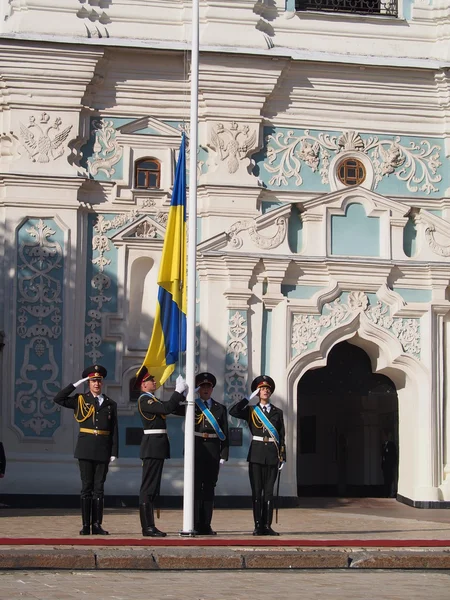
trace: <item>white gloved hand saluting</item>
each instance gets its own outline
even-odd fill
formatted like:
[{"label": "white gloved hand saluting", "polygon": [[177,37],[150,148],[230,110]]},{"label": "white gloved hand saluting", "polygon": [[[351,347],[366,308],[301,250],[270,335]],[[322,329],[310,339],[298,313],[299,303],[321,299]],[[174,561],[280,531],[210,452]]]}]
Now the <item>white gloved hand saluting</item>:
[{"label": "white gloved hand saluting", "polygon": [[73,386],[76,388],[77,387],[88,380],[89,378],[90,377],[87,377],[83,378],[74,383],[73,382]]},{"label": "white gloved hand saluting", "polygon": [[259,394],[259,388],[257,388],[250,396],[249,401],[250,401],[256,396]]},{"label": "white gloved hand saluting", "polygon": [[175,391],[181,394],[183,394],[188,391],[188,387],[186,382],[182,375],[179,375],[176,380],[176,384]]}]

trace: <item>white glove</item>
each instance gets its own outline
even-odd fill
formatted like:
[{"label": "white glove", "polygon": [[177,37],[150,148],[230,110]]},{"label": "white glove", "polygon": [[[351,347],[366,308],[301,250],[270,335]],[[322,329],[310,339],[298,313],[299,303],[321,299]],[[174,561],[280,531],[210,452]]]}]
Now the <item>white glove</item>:
[{"label": "white glove", "polygon": [[225,459],[220,459],[220,465],[223,465],[225,463]]},{"label": "white glove", "polygon": [[188,390],[188,387],[186,382],[184,378],[180,375],[179,375],[176,380],[176,384],[175,391],[181,394],[182,394]]},{"label": "white glove", "polygon": [[195,394],[197,394],[200,389],[200,386],[197,386],[194,391]]},{"label": "white glove", "polygon": [[90,377],[86,377],[82,379],[81,379],[74,383],[73,382],[73,386],[76,388],[77,387],[88,380],[89,378]]},{"label": "white glove", "polygon": [[250,401],[256,396],[259,394],[259,388],[257,388],[250,396],[249,401]]},{"label": "white glove", "polygon": [[110,458],[110,463],[113,463],[117,458],[118,457],[112,456]]},{"label": "white glove", "polygon": [[278,469],[280,472],[283,468],[285,464],[285,461],[281,462],[278,468]]}]

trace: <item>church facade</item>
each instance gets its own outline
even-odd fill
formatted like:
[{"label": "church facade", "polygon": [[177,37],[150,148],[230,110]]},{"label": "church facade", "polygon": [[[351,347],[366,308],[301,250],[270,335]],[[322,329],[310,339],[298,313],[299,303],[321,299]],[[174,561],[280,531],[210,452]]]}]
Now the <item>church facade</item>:
[{"label": "church facade", "polygon": [[[287,461],[281,480],[281,494],[292,499],[302,494],[369,495],[382,490],[381,447],[389,435],[398,447],[398,499],[419,507],[450,502],[449,320],[450,240],[450,157],[449,10],[446,0],[361,0],[351,13],[343,1],[335,12],[329,2],[284,0],[200,0],[197,310],[197,369],[214,373],[218,381],[212,397],[228,406],[249,393],[252,379],[263,372],[276,380],[273,402],[284,410],[287,433]],[[51,402],[58,389],[79,378],[84,366],[98,362],[107,368],[106,393],[119,403],[120,457],[108,476],[105,493],[121,497],[138,495],[141,465],[138,458],[140,422],[131,382],[146,353],[156,308],[157,278],[181,133],[189,134],[189,51],[191,2],[183,0],[3,0],[1,7],[0,233],[1,433],[9,464],[0,494],[78,494],[79,482],[73,451],[78,431],[72,415]],[[246,463],[249,429],[230,418],[233,447],[219,478],[217,496],[250,496]],[[165,465],[162,494],[183,495],[183,419],[167,418],[173,456]],[[175,385],[170,380],[159,393],[167,399]]]}]

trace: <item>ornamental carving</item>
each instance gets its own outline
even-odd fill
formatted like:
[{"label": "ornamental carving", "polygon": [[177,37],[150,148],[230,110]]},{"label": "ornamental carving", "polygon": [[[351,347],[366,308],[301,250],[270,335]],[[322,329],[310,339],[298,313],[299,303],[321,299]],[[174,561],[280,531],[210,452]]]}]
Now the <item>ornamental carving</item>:
[{"label": "ornamental carving", "polygon": [[14,416],[15,424],[21,431],[25,438],[50,438],[60,424],[59,407],[53,403],[53,398],[60,386],[60,380],[62,353],[62,312],[63,250],[59,242],[55,239],[56,229],[41,219],[37,221],[29,221],[18,231],[17,308],[16,346],[18,361],[15,368],[15,385]]},{"label": "ornamental carving", "polygon": [[135,232],[135,236],[138,238],[153,239],[157,237],[157,228],[152,224],[147,221],[144,221],[138,225]]},{"label": "ornamental carving", "polygon": [[116,131],[113,125],[113,121],[103,119],[93,121],[92,128],[92,132],[95,137],[93,149],[94,154],[87,159],[89,175],[96,176],[99,172],[103,172],[109,180],[115,173],[114,166],[121,160],[123,153],[123,149],[119,144],[116,138]]},{"label": "ornamental carving", "polygon": [[239,125],[233,121],[229,126],[219,123],[215,125],[211,133],[210,141],[208,145],[216,152],[221,162],[227,161],[227,168],[230,175],[239,170],[239,163],[255,145],[256,141],[256,131],[250,132],[250,128],[246,125]]},{"label": "ornamental carving", "polygon": [[248,329],[247,322],[247,316],[245,311],[238,311],[230,314],[228,329],[226,355],[226,367],[224,387],[225,396],[230,404],[234,403],[246,395],[247,373],[248,369],[247,342]]},{"label": "ornamental carving", "polygon": [[279,217],[274,221],[277,228],[276,232],[273,236],[269,237],[264,236],[258,233],[255,220],[244,220],[234,223],[227,232],[229,239],[230,246],[235,249],[241,248],[243,244],[243,238],[237,234],[243,231],[248,231],[250,237],[254,244],[259,248],[266,250],[275,248],[282,244],[285,239],[287,231],[287,217]]},{"label": "ornamental carving", "polygon": [[[180,132],[185,134],[186,138],[186,172],[189,173],[190,169],[190,122],[184,122],[177,125]],[[198,160],[198,155],[199,157],[201,147],[199,145],[197,153],[197,178],[199,178],[202,174],[203,167],[206,163],[204,161]]]},{"label": "ornamental carving", "polygon": [[91,288],[90,303],[87,312],[86,331],[85,338],[86,356],[95,363],[103,356],[101,349],[102,341],[101,332],[103,308],[114,298],[109,292],[112,282],[110,275],[105,270],[112,264],[108,254],[111,250],[110,241],[106,232],[117,229],[136,220],[139,214],[137,209],[129,212],[116,215],[111,219],[106,219],[104,215],[99,215],[94,225],[94,233],[92,241],[93,256],[92,260],[93,272],[90,283]]},{"label": "ornamental carving", "polygon": [[428,244],[432,251],[436,254],[443,257],[450,257],[450,245],[442,245],[437,243],[434,238],[435,227],[431,225],[426,228],[425,232],[425,236]]},{"label": "ornamental carving", "polygon": [[374,306],[370,306],[368,297],[363,291],[349,292],[347,303],[342,303],[339,297],[331,303],[325,304],[321,315],[313,315],[297,314],[293,316],[291,342],[291,353],[292,357],[300,355],[306,351],[314,348],[319,340],[329,331],[348,321],[359,313],[376,325],[388,331],[398,339],[405,353],[420,358],[420,328],[418,319],[407,319],[390,317],[389,307],[379,301]]},{"label": "ornamental carving", "polygon": [[72,125],[66,127],[61,130],[62,120],[58,117],[49,125],[50,117],[45,111],[38,120],[34,116],[30,116],[28,125],[26,126],[20,123],[20,137],[22,144],[28,152],[30,159],[34,162],[47,163],[58,158],[63,155],[65,148],[63,144],[67,139],[72,128]]},{"label": "ornamental carving", "polygon": [[291,130],[285,133],[280,132],[267,136],[267,160],[264,164],[264,168],[273,175],[269,180],[269,185],[288,186],[288,180],[293,179],[296,186],[301,186],[303,182],[301,171],[304,164],[313,172],[319,172],[323,184],[329,184],[328,172],[330,163],[330,157],[344,151],[351,151],[368,155],[374,168],[374,187],[375,189],[385,176],[394,175],[398,180],[403,181],[410,192],[423,192],[427,194],[440,190],[434,184],[440,182],[442,178],[437,172],[442,163],[440,161],[440,147],[424,140],[402,144],[400,135],[389,139],[380,139],[376,136],[365,139],[356,131],[347,131],[338,136],[321,133],[315,136],[305,129],[303,135]]}]

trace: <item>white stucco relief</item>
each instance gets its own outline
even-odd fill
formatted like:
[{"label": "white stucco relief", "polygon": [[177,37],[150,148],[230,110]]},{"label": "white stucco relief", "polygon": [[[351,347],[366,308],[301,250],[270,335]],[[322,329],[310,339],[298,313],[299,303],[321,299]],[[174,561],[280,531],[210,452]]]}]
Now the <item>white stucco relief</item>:
[{"label": "white stucco relief", "polygon": [[320,315],[294,314],[292,323],[291,346],[291,356],[301,355],[313,346],[329,331],[337,327],[352,318],[358,313],[379,327],[383,328],[399,340],[405,353],[420,359],[420,329],[418,319],[408,319],[390,316],[390,308],[379,300],[375,306],[369,306],[369,301],[367,295],[361,291],[349,293],[347,303],[342,303],[339,297],[330,303],[325,304]]},{"label": "white stucco relief", "polygon": [[60,131],[62,124],[62,119],[58,117],[50,124],[50,117],[46,112],[42,112],[38,121],[35,116],[30,116],[28,125],[26,126],[20,123],[20,138],[23,146],[27,151],[32,162],[46,163],[57,159],[64,154],[65,146],[63,144],[67,139],[72,128],[72,125],[64,128]]},{"label": "white stucco relief", "polygon": [[296,186],[304,184],[301,174],[302,163],[306,165],[314,172],[319,171],[322,184],[329,184],[329,168],[332,155],[351,152],[369,156],[374,170],[374,187],[375,189],[384,177],[393,174],[400,180],[405,182],[408,190],[412,192],[422,191],[429,194],[440,190],[433,184],[440,182],[442,178],[436,173],[440,163],[440,148],[423,139],[418,145],[411,141],[408,146],[401,143],[401,137],[395,136],[393,140],[381,139],[375,136],[363,139],[357,131],[345,131],[339,136],[332,136],[325,133],[313,134],[308,130],[304,130],[304,135],[299,135],[292,129],[286,133],[280,132],[267,136],[267,161],[263,167],[273,175],[269,181],[269,185],[286,186],[289,179],[294,178]]},{"label": "white stucco relief", "polygon": [[238,171],[240,163],[255,146],[257,139],[257,135],[255,130],[251,131],[249,126],[233,122],[228,125],[222,123],[218,123],[214,125],[211,131],[208,146],[216,152],[219,162],[226,162],[228,173],[233,174]]},{"label": "white stucco relief", "polygon": [[121,159],[123,154],[123,147],[120,146],[116,138],[116,132],[112,122],[105,119],[101,119],[93,122],[92,127],[92,131],[95,136],[95,140],[93,148],[94,152],[93,156],[88,159],[88,170],[90,175],[95,176],[101,171],[110,179],[115,173],[114,165],[118,163]]}]

